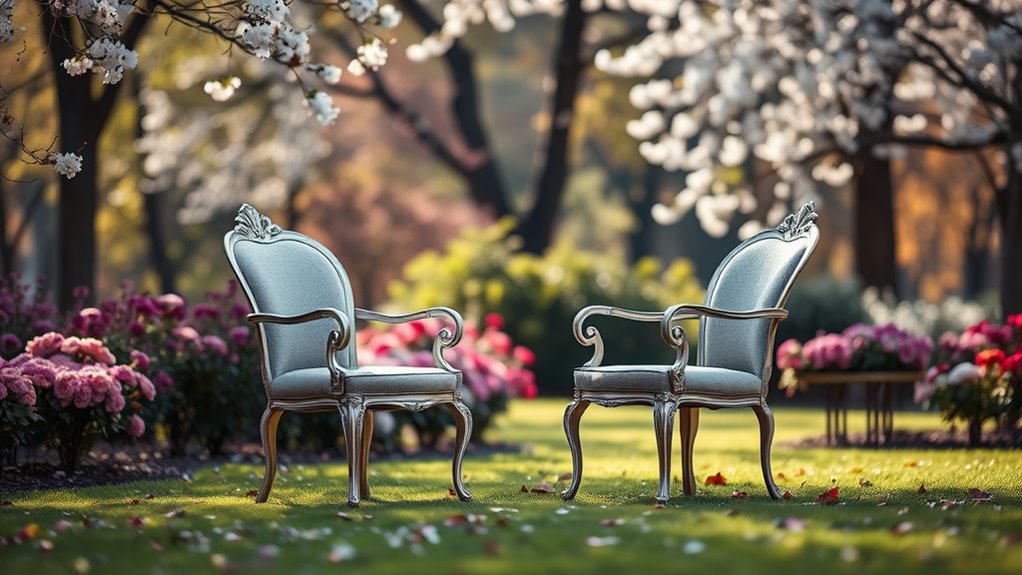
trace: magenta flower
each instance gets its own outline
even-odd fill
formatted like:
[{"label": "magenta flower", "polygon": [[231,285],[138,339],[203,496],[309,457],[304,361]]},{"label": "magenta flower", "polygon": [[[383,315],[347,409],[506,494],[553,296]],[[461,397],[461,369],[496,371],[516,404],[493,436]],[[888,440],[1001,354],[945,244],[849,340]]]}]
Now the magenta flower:
[{"label": "magenta flower", "polygon": [[201,341],[202,347],[210,350],[214,353],[222,357],[226,357],[229,353],[227,345],[221,337],[214,335],[202,336]]},{"label": "magenta flower", "polygon": [[137,415],[131,415],[128,419],[128,433],[134,437],[140,437],[144,434],[146,427],[143,419]]},{"label": "magenta flower", "polygon": [[250,337],[250,329],[246,326],[238,326],[231,329],[229,333],[230,340],[235,347],[243,347],[247,345]]},{"label": "magenta flower", "polygon": [[174,387],[174,379],[165,371],[160,370],[155,374],[153,382],[157,390],[164,393]]},{"label": "magenta flower", "polygon": [[66,355],[81,363],[95,363],[110,366],[116,364],[116,359],[100,340],[93,338],[87,338],[69,337],[64,340],[61,346],[61,353]]},{"label": "magenta flower", "polygon": [[212,305],[204,303],[200,303],[195,306],[192,313],[194,318],[197,320],[204,320],[206,319],[215,320],[219,318],[220,313],[218,309]]},{"label": "magenta flower", "polygon": [[144,352],[137,350],[132,350],[130,353],[134,367],[138,369],[145,370],[150,367],[150,358]]},{"label": "magenta flower", "polygon": [[6,353],[8,353],[22,350],[22,342],[15,334],[9,333],[4,333],[0,338],[0,350]]},{"label": "magenta flower", "polygon": [[798,369],[802,367],[802,347],[801,343],[794,339],[788,339],[779,346],[777,353],[777,367],[782,370],[790,368],[793,369]]}]

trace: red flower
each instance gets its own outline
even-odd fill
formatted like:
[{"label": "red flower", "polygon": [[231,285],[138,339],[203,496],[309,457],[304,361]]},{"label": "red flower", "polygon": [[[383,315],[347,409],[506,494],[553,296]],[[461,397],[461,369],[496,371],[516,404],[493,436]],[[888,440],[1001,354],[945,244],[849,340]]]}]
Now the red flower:
[{"label": "red flower", "polygon": [[517,360],[521,361],[523,365],[528,366],[532,365],[535,361],[536,357],[533,351],[523,346],[514,346],[513,355]]},{"label": "red flower", "polygon": [[487,327],[496,330],[502,329],[505,323],[503,318],[501,314],[495,312],[491,312],[486,315],[484,319],[484,322]]},{"label": "red flower", "polygon": [[1022,313],[1007,316],[1005,323],[1010,326],[1017,328],[1022,328]]},{"label": "red flower", "polygon": [[976,365],[980,367],[990,367],[995,366],[1003,368],[1003,365],[1006,359],[1005,351],[996,348],[981,351],[975,355]]},{"label": "red flower", "polygon": [[1020,377],[1022,377],[1022,351],[1016,351],[1016,353],[1006,358],[1002,365],[1005,371],[1014,373]]}]

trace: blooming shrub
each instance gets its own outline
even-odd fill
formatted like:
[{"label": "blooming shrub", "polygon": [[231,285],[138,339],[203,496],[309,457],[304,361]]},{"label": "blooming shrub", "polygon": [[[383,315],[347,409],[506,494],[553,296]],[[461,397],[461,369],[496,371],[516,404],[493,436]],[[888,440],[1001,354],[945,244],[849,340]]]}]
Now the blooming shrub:
[{"label": "blooming shrub", "polygon": [[[445,357],[452,366],[462,372],[463,381],[462,394],[473,415],[473,441],[479,441],[495,415],[506,410],[509,397],[518,397],[530,399],[537,396],[535,374],[529,368],[535,363],[535,354],[526,347],[514,344],[510,336],[501,330],[506,322],[499,314],[491,313],[486,316],[481,328],[471,323],[466,325],[461,342],[457,346],[445,350]],[[373,325],[356,332],[361,365],[400,365],[416,367],[433,367],[431,345],[443,324],[434,320],[422,320],[379,328]],[[412,424],[419,436],[420,444],[432,447],[453,421],[445,409],[433,409],[420,413],[402,414],[390,433],[400,433],[401,423]]]},{"label": "blooming shrub", "polygon": [[787,340],[778,347],[775,366],[782,371],[780,386],[791,396],[798,387],[798,373],[809,371],[889,371],[922,370],[929,364],[933,344],[929,337],[916,335],[891,324],[876,326],[856,324],[839,333],[821,334],[803,344],[794,339]]},{"label": "blooming shrub", "polygon": [[176,453],[183,453],[189,441],[196,440],[214,453],[220,452],[225,441],[255,430],[265,399],[259,382],[258,351],[248,326],[243,322],[250,309],[244,302],[235,282],[230,281],[224,291],[209,292],[205,301],[189,309],[187,302],[177,294],[148,295],[135,293],[130,285],[125,286],[120,297],[102,302],[96,307],[83,308],[70,317],[68,329],[70,333],[106,338],[115,354],[122,359],[140,350],[152,361],[147,370],[162,397],[149,411],[150,418],[165,425],[172,450]]},{"label": "blooming shrub", "polygon": [[983,321],[969,326],[960,335],[949,331],[939,338],[934,365],[927,372],[926,378],[917,385],[915,398],[918,403],[936,407],[947,422],[964,421],[968,423],[970,444],[976,445],[980,443],[982,424],[992,418],[1017,438],[1019,418],[1022,413],[1022,313],[1008,317],[1004,325]]},{"label": "blooming shrub", "polygon": [[[130,364],[118,364],[112,352],[99,340],[92,338],[66,337],[58,332],[50,332],[30,340],[22,354],[0,365],[0,387],[5,388],[3,401],[16,404],[17,409],[7,404],[3,406],[5,423],[19,426],[16,440],[25,441],[32,427],[42,425],[46,443],[58,451],[61,464],[65,469],[74,469],[84,448],[98,435],[106,437],[123,434],[139,437],[145,432],[145,422],[139,415],[145,402],[152,401],[156,395],[155,385],[137,369],[148,361],[144,354],[138,353]],[[26,414],[22,408],[34,408],[35,414]]]}]

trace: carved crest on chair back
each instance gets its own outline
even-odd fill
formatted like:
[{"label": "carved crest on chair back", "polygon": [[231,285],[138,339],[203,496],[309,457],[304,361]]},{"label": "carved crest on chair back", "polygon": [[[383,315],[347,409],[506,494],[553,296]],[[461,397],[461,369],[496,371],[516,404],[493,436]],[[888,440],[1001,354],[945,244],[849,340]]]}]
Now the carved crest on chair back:
[{"label": "carved crest on chair back", "polygon": [[801,207],[798,212],[790,214],[775,228],[783,235],[786,240],[792,240],[808,231],[811,226],[816,220],[818,216],[815,210],[814,202],[809,201]]},{"label": "carved crest on chair back", "polygon": [[262,214],[249,204],[243,204],[240,209],[235,219],[236,225],[234,229],[235,233],[241,236],[257,240],[266,241],[281,233],[281,228],[272,222],[269,217]]}]

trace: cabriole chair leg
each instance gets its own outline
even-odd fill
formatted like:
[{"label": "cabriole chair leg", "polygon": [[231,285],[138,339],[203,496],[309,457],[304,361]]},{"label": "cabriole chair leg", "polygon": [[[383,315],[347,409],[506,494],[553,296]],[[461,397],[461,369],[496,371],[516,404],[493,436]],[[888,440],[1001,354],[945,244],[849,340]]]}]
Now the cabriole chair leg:
[{"label": "cabriole chair leg", "polygon": [[574,401],[567,406],[564,417],[563,424],[572,457],[572,475],[571,484],[561,495],[564,500],[572,500],[575,496],[581,483],[583,468],[583,461],[579,430],[580,419],[590,404],[589,401],[579,399]]},{"label": "cabriole chair leg", "polygon": [[353,507],[358,507],[361,500],[360,489],[362,468],[363,464],[361,456],[365,411],[361,398],[349,398],[353,400],[340,405],[339,409],[345,441],[345,447],[348,464],[349,485],[348,494],[348,506]]},{"label": "cabriole chair leg", "polygon": [[657,442],[659,466],[659,485],[656,499],[659,504],[666,504],[670,496],[671,464],[672,450],[671,446],[673,435],[674,420],[677,409],[677,404],[670,401],[656,401],[653,408],[654,425]]},{"label": "cabriole chair leg", "polygon": [[472,498],[471,494],[464,485],[462,475],[462,466],[464,455],[470,439],[472,430],[472,421],[471,414],[467,405],[460,401],[456,401],[446,404],[455,420],[456,426],[456,443],[452,466],[452,476],[455,492],[461,501],[470,502]]},{"label": "cabriole chair leg", "polygon": [[370,489],[368,481],[368,462],[374,427],[374,412],[370,409],[366,409],[364,417],[364,423],[362,435],[361,452],[360,480],[361,496],[364,499],[370,499]]},{"label": "cabriole chair leg", "polygon": [[693,459],[694,443],[698,429],[699,415],[699,407],[682,407],[679,411],[679,428],[681,443],[681,456],[683,483],[683,495],[691,496],[696,494],[697,486],[694,474]]},{"label": "cabriole chair leg", "polygon": [[265,472],[262,486],[255,499],[256,503],[262,503],[266,501],[271,490],[277,468],[276,439],[277,427],[283,411],[277,408],[267,407],[261,419],[260,431],[265,461]]},{"label": "cabriole chair leg", "polygon": [[759,421],[761,442],[760,447],[761,466],[765,483],[769,494],[772,499],[777,500],[781,498],[781,494],[773,478],[772,474],[770,456],[771,458],[771,448],[774,431],[774,417],[771,409],[765,404],[752,407]]}]

